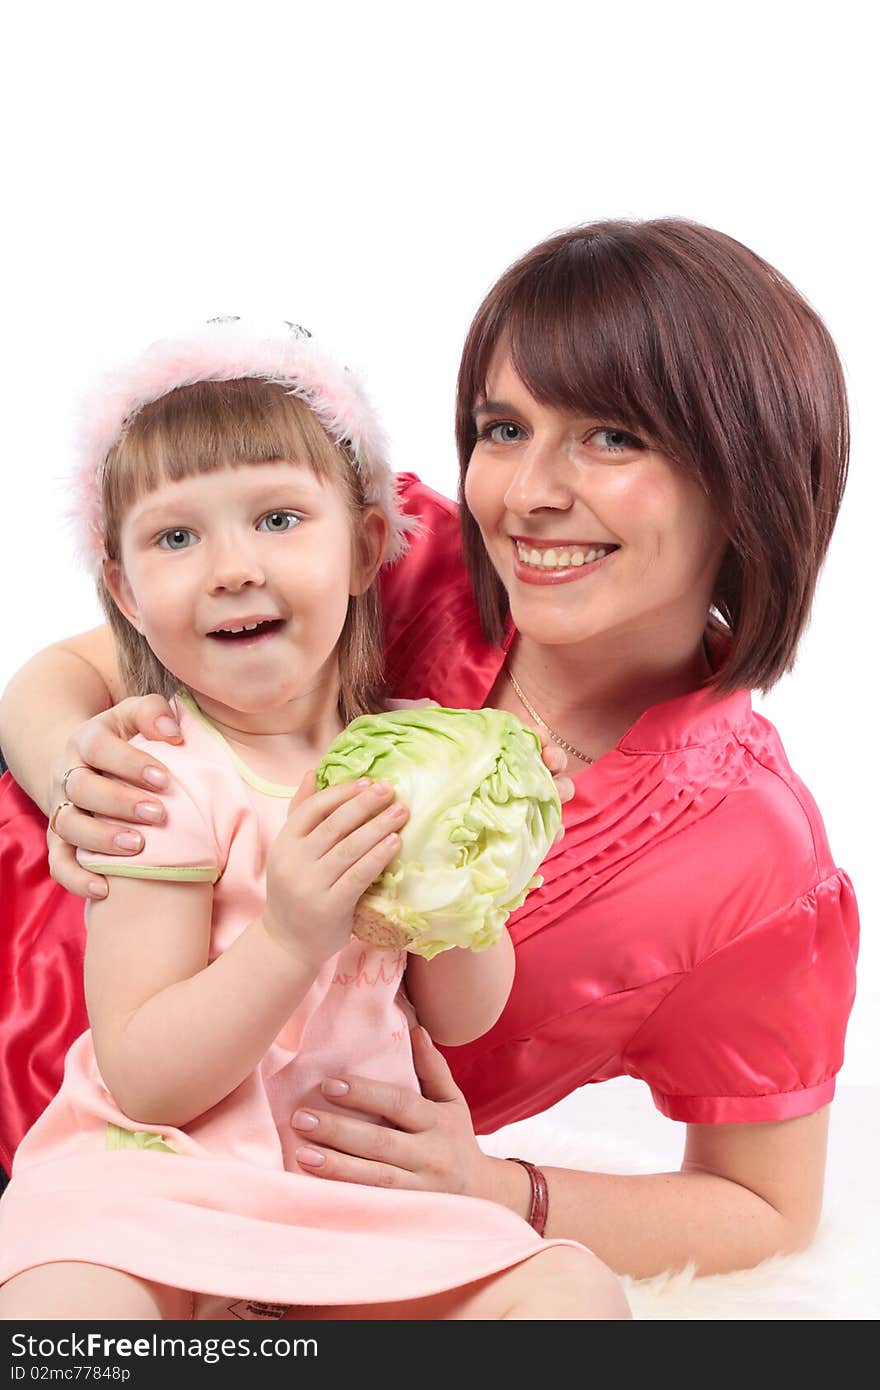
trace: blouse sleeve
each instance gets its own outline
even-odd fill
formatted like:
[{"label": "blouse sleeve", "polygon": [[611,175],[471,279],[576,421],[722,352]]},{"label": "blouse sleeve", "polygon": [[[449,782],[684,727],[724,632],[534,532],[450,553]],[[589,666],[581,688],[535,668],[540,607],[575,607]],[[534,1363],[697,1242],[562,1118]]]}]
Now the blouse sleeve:
[{"label": "blouse sleeve", "polygon": [[845,1029],[854,998],[858,927],[856,900],[848,876],[838,871],[784,908],[751,927],[679,978],[634,1035],[624,1053],[625,1071],[649,1084],[656,1106],[669,1118],[694,1123],[719,1123],[777,1121],[813,1113],[833,1099],[835,1075],[842,1065]]},{"label": "blouse sleeve", "polygon": [[143,849],[136,854],[123,856],[103,855],[91,851],[77,850],[77,858],[84,867],[104,875],[143,879],[215,883],[221,875],[224,859],[206,810],[199,804],[204,798],[199,794],[197,776],[185,749],[162,743],[154,743],[139,736],[131,741],[164,762],[172,774],[172,785],[161,795],[168,812],[165,824],[145,826]]},{"label": "blouse sleeve", "polygon": [[400,698],[428,699],[450,707],[480,708],[499,671],[500,649],[486,641],[463,558],[457,505],[420,481],[414,474],[397,474],[398,499],[403,510],[420,521],[417,531],[409,536],[407,551],[399,561],[387,565],[379,572],[386,666],[389,689]]}]

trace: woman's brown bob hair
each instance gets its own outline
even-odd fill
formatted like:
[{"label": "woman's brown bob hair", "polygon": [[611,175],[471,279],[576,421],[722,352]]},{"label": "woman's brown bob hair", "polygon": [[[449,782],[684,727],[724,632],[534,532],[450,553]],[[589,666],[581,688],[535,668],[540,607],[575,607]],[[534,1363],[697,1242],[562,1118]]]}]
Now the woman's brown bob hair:
[{"label": "woman's brown bob hair", "polygon": [[464,479],[476,439],[473,409],[485,392],[490,359],[502,340],[524,385],[539,402],[636,432],[700,483],[713,505],[729,540],[712,599],[712,626],[728,630],[733,643],[728,657],[711,684],[718,695],[753,686],[766,691],[792,666],[842,498],[848,464],[849,428],[844,375],[835,347],[821,319],[781,274],[739,242],[717,231],[681,219],[611,221],[589,224],[552,237],[523,256],[498,280],[477,312],[466,341],[458,379],[456,429],[460,466],[461,520],[465,555],[485,634],[494,643],[502,638],[509,602],[464,499]]},{"label": "woman's brown bob hair", "polygon": [[[308,464],[318,476],[341,485],[348,504],[357,559],[368,564],[370,557],[363,552],[364,530],[356,520],[367,505],[359,475],[342,447],[334,445],[308,406],[280,385],[252,378],[225,382],[208,381],[176,389],[140,410],[109,454],[102,473],[102,507],[106,555],[120,561],[120,530],[126,511],[136,499],[161,483],[237,465],[286,459]],[[351,597],[338,651],[340,682],[339,713],[345,724],[360,714],[381,710],[383,692],[381,619],[377,586],[371,585],[363,594]],[[160,693],[170,698],[180,685],[155,656],[146,641],[118,609],[103,578],[98,581],[99,596],[115,639],[122,679],[129,694]]]}]

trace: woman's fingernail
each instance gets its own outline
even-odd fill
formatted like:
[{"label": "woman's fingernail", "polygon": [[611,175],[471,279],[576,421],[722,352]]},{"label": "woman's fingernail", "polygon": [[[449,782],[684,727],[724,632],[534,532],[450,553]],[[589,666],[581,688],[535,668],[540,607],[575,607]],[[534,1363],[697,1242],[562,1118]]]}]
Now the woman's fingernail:
[{"label": "woman's fingernail", "polygon": [[311,1167],[319,1167],[325,1163],[325,1156],[317,1150],[307,1147],[296,1150],[296,1157],[298,1162],[303,1165]]},{"label": "woman's fingernail", "polygon": [[345,1095],[349,1092],[350,1088],[349,1084],[344,1081],[339,1079],[332,1078],[324,1081],[321,1086],[322,1092],[329,1097],[340,1097]]},{"label": "woman's fingernail", "polygon": [[139,818],[143,820],[158,822],[162,820],[164,815],[164,811],[162,806],[156,803],[146,802],[141,802],[136,805],[135,809]]},{"label": "woman's fingernail", "polygon": [[372,785],[372,779],[365,777],[357,779],[356,786],[360,788],[365,788]]},{"label": "woman's fingernail", "polygon": [[156,730],[162,734],[173,737],[180,737],[180,729],[177,723],[170,716],[162,715],[156,719]]},{"label": "woman's fingernail", "polygon": [[385,782],[377,782],[372,784],[374,793],[380,797],[386,796],[390,790],[389,784]]},{"label": "woman's fingernail", "polygon": [[142,845],[142,837],[134,832],[123,832],[114,836],[114,844],[122,849],[129,850],[139,850]]},{"label": "woman's fingernail", "polygon": [[425,1045],[430,1048],[433,1048],[433,1041],[428,1031],[421,1025],[419,1029],[422,1039]]},{"label": "woman's fingernail", "polygon": [[107,896],[108,890],[107,884],[103,881],[91,881],[88,885],[88,893],[91,898],[98,899],[102,899]]},{"label": "woman's fingernail", "polygon": [[292,1117],[292,1127],[296,1129],[307,1131],[313,1130],[317,1127],[319,1122],[317,1116],[309,1112],[297,1110]]},{"label": "woman's fingernail", "polygon": [[157,788],[166,786],[168,782],[168,778],[166,773],[157,767],[150,767],[144,769],[141,778]]}]

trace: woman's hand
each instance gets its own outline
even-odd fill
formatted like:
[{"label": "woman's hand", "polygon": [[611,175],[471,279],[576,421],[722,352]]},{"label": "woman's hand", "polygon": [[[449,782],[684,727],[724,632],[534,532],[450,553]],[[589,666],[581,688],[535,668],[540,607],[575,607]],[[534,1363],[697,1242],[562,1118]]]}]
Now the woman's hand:
[{"label": "woman's hand", "polygon": [[[545,731],[530,725],[541,740],[542,758],[546,767],[551,771],[562,805],[573,798],[575,789],[573,780],[566,773],[569,759],[563,749],[553,742]],[[561,823],[552,843],[558,843],[564,836],[564,826]]]},{"label": "woman's hand", "polygon": [[[160,824],[166,817],[165,807],[155,794],[170,784],[167,768],[128,743],[135,734],[174,744],[182,743],[179,727],[167,701],[159,695],[129,698],[85,722],[72,734],[51,776],[50,799],[53,811],[47,836],[50,873],[61,885],[76,895],[100,899],[107,895],[106,880],[80,867],[75,854],[77,848],[113,855],[135,854],[143,845],[143,836],[133,827],[139,824]],[[109,823],[104,818],[131,823],[132,828]]]},{"label": "woman's hand", "polygon": [[421,1026],[411,1031],[414,1064],[423,1094],[352,1075],[326,1079],[321,1088],[334,1105],[385,1120],[386,1125],[318,1109],[295,1111],[290,1124],[303,1143],[296,1151],[297,1161],[304,1170],[326,1178],[383,1187],[441,1191],[476,1196],[490,1196],[493,1187],[490,1175],[493,1160],[484,1154],[477,1143],[466,1100],[455,1083],[447,1063]]}]

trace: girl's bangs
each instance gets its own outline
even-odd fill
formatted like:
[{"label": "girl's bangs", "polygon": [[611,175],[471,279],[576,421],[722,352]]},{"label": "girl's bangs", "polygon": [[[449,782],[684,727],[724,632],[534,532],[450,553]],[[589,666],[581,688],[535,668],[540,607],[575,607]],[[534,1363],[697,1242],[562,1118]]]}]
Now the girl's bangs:
[{"label": "girl's bangs", "polygon": [[308,464],[322,479],[331,476],[342,460],[308,405],[279,384],[253,378],[224,382],[203,382],[179,388],[142,408],[127,427],[122,438],[109,455],[104,470],[104,505],[108,534],[116,529],[126,508],[148,492],[165,483],[241,464],[288,460]]}]

